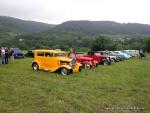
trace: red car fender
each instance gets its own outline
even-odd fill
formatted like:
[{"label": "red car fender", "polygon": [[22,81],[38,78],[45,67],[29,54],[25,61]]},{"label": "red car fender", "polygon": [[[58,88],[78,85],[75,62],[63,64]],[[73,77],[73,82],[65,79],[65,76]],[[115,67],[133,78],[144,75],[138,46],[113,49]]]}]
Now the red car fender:
[{"label": "red car fender", "polygon": [[100,63],[96,60],[94,60],[94,62],[96,65]]},{"label": "red car fender", "polygon": [[87,57],[83,56],[77,56],[76,58],[77,62],[81,63],[82,65],[87,64],[89,64],[91,67],[95,67],[96,65],[93,58],[89,57],[85,56]]},{"label": "red car fender", "polygon": [[92,67],[93,65],[91,61],[84,61],[80,63],[85,64],[90,64]]}]

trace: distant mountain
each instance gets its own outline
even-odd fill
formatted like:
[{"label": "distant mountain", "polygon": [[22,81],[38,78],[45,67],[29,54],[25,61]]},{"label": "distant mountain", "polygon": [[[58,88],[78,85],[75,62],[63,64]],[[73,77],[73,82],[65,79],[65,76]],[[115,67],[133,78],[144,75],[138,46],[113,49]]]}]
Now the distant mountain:
[{"label": "distant mountain", "polygon": [[66,32],[69,32],[83,34],[98,34],[102,33],[107,34],[129,34],[127,35],[136,34],[150,34],[150,25],[145,24],[131,23],[126,23],[128,24],[123,23],[123,24],[111,21],[68,21],[66,22],[65,22],[57,26],[56,27],[55,29]]},{"label": "distant mountain", "polygon": [[49,24],[38,22],[31,21],[27,21],[15,18],[3,16],[0,16],[0,30],[6,31],[7,33],[7,29],[9,31],[13,30],[11,31],[14,31],[28,33],[35,33],[42,32],[48,30],[56,25]]},{"label": "distant mountain", "polygon": [[9,32],[18,33],[34,33],[45,32],[47,31],[51,33],[55,32],[56,33],[64,32],[67,33],[84,34],[90,35],[105,34],[125,34],[129,35],[136,34],[150,34],[150,25],[145,24],[131,23],[123,23],[123,24],[111,21],[68,21],[58,25],[55,25],[38,22],[32,21],[27,21],[15,18],[3,16],[0,16],[0,33]]},{"label": "distant mountain", "polygon": [[[109,38],[118,39],[116,40],[124,39],[128,39],[136,37],[141,38],[148,36],[150,36],[150,25],[145,24],[131,23],[119,23],[111,21],[68,21],[58,25],[54,25],[38,22],[31,21],[27,21],[15,18],[3,16],[0,16],[0,46],[10,46],[14,45],[14,47],[17,46],[24,48],[35,47],[39,47],[43,46],[50,47],[59,48],[60,45],[71,47],[73,44],[77,47],[86,47],[91,44],[92,40],[100,36],[101,35],[106,37]],[[19,42],[19,39],[24,39],[23,42]]]},{"label": "distant mountain", "polygon": [[111,39],[116,42],[120,41],[121,42],[125,41],[123,40],[127,40],[127,41],[132,38],[143,38],[147,36],[150,36],[150,25],[146,25],[142,24],[134,23],[123,24],[111,21],[67,21],[52,28],[47,31],[36,34],[23,36],[19,37],[25,39],[24,41],[28,46],[29,48],[31,45],[31,48],[36,41],[37,46],[42,45],[50,47],[57,46],[55,47],[59,47],[60,45],[72,47],[71,46],[81,47],[79,46],[85,47],[88,45],[90,45],[92,41],[93,40],[101,35],[102,36],[103,36],[106,38]]}]

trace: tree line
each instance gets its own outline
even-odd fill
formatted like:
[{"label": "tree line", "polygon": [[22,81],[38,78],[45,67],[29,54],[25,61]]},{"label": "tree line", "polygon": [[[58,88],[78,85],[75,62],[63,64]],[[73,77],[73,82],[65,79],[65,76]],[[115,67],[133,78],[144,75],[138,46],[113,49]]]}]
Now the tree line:
[{"label": "tree line", "polygon": [[45,49],[58,49],[67,50],[71,47],[72,48],[74,48],[80,51],[85,51],[89,49],[91,49],[95,51],[102,50],[115,50],[134,49],[139,49],[141,48],[149,52],[150,52],[150,37],[146,37],[142,38],[138,37],[128,38],[120,38],[116,40],[117,39],[109,37],[102,35],[92,36],[88,35],[84,36],[86,35],[68,34],[57,34],[57,33],[55,34],[48,35],[44,34],[36,34],[38,35],[32,34],[26,35],[22,35],[15,37],[8,41],[8,40],[1,43],[1,46],[12,47],[18,47],[24,50],[44,48]]}]

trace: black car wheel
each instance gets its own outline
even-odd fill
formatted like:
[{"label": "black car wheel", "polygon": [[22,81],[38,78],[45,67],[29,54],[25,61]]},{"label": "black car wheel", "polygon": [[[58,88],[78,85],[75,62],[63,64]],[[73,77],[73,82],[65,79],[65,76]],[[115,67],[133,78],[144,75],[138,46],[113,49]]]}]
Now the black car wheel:
[{"label": "black car wheel", "polygon": [[39,69],[39,67],[37,63],[33,63],[32,66],[33,70],[38,71]]},{"label": "black car wheel", "polygon": [[91,67],[91,65],[87,63],[84,65],[85,70],[86,69],[90,69]]},{"label": "black car wheel", "polygon": [[61,68],[60,72],[62,76],[63,75],[69,75],[70,74],[70,70],[66,68]]},{"label": "black car wheel", "polygon": [[109,65],[109,63],[106,59],[104,62],[103,60],[103,65]]},{"label": "black car wheel", "polygon": [[114,64],[115,62],[115,60],[113,59],[111,59],[111,64]]},{"label": "black car wheel", "polygon": [[96,64],[96,67],[98,67],[98,64]]},{"label": "black car wheel", "polygon": [[82,69],[82,68],[80,65],[79,70],[80,73]]}]

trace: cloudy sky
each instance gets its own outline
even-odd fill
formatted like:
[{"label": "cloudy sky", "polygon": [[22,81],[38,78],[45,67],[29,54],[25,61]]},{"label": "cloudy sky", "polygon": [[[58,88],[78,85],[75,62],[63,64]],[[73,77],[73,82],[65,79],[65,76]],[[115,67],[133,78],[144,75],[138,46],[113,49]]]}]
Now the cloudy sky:
[{"label": "cloudy sky", "polygon": [[0,0],[0,16],[7,16],[16,17],[21,19],[37,21],[49,23],[53,24],[57,24],[70,20],[90,20],[97,21],[106,20],[119,22],[124,23],[132,22],[133,23],[139,23],[150,24],[150,12],[149,14],[150,8],[150,0]]}]

